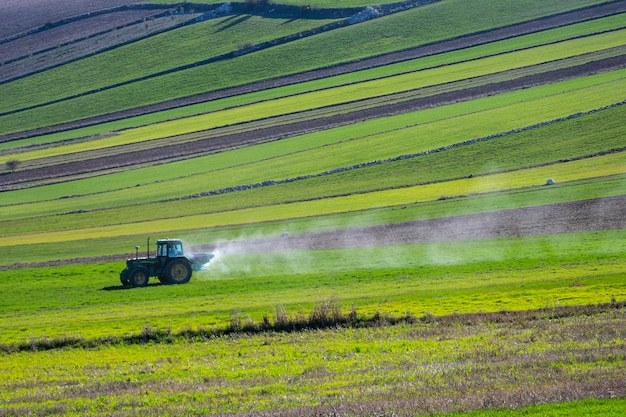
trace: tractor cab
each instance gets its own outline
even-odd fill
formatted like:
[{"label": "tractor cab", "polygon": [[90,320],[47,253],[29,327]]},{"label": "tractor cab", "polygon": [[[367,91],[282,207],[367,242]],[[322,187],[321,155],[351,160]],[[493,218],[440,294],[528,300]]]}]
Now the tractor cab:
[{"label": "tractor cab", "polygon": [[161,240],[157,240],[157,249],[156,253],[158,262],[160,266],[165,266],[169,259],[182,257],[184,256],[183,245],[182,241],[177,239],[163,239]]},{"label": "tractor cab", "polygon": [[162,257],[166,257],[173,258],[183,256],[184,253],[182,241],[177,239],[166,239],[162,240],[157,240],[157,256]]}]

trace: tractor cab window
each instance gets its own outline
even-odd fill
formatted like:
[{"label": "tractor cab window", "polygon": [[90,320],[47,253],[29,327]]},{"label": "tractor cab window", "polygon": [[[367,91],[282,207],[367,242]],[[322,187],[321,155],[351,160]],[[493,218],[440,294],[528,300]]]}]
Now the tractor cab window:
[{"label": "tractor cab window", "polygon": [[169,242],[168,245],[168,256],[171,257],[175,257],[182,256],[183,252],[182,245],[180,242]]},{"label": "tractor cab window", "polygon": [[164,243],[162,244],[160,243],[157,250],[157,256],[162,257],[166,257],[168,249],[167,248],[168,245]]}]

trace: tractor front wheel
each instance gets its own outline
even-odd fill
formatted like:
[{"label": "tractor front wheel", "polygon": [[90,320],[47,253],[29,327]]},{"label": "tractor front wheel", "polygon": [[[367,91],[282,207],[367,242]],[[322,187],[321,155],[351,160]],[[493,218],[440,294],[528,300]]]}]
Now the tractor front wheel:
[{"label": "tractor front wheel", "polygon": [[149,277],[149,271],[145,268],[140,267],[131,271],[129,278],[130,284],[134,287],[144,287],[148,285]]},{"label": "tractor front wheel", "polygon": [[166,267],[166,276],[168,283],[173,284],[180,284],[187,283],[190,279],[192,274],[192,270],[191,266],[187,260],[181,259],[175,259],[168,263]]}]

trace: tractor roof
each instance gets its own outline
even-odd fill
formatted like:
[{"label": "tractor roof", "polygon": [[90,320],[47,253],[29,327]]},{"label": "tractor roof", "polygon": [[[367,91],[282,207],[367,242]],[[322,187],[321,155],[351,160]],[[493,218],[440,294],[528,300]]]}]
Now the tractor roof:
[{"label": "tractor roof", "polygon": [[157,240],[157,244],[167,243],[168,242],[178,242],[182,243],[182,240],[178,239],[175,239],[167,238],[165,239],[159,239]]}]

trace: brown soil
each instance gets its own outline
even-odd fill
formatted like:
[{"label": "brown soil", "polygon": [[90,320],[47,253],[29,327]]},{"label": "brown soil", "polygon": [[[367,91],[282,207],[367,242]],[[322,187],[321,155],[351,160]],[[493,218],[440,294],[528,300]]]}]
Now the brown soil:
[{"label": "brown soil", "polygon": [[0,43],[0,83],[8,82],[71,62],[142,39],[149,35],[179,26],[184,22],[191,19],[196,15],[162,17],[163,10],[142,10],[119,11],[77,20],[4,43]]},{"label": "brown soil", "polygon": [[0,4],[0,39],[9,38],[45,25],[49,23],[66,19],[85,14],[108,9],[133,3],[142,3],[142,1],[122,0],[65,0],[61,1],[55,0],[3,0]]},{"label": "brown soil", "polygon": [[[455,241],[518,237],[570,233],[586,231],[617,230],[626,228],[626,196],[618,196],[538,206],[424,220],[338,230],[270,238],[224,242],[217,245],[196,246],[188,250],[192,252],[209,252],[217,249],[229,253],[281,252],[295,250],[315,250],[348,247],[360,247]],[[114,255],[24,264],[16,264],[0,266],[0,270],[28,267],[52,266],[76,263],[88,263],[110,261],[123,261],[127,254]]]},{"label": "brown soil", "polygon": [[[626,229],[626,196],[620,196],[569,202],[540,206],[504,210],[408,222],[396,223],[291,236],[233,242],[220,245],[220,249],[242,252],[260,252],[294,250],[310,250],[345,247],[359,247],[403,244],[518,237],[569,233],[586,231]],[[213,250],[210,246],[194,248],[196,250]]]}]

